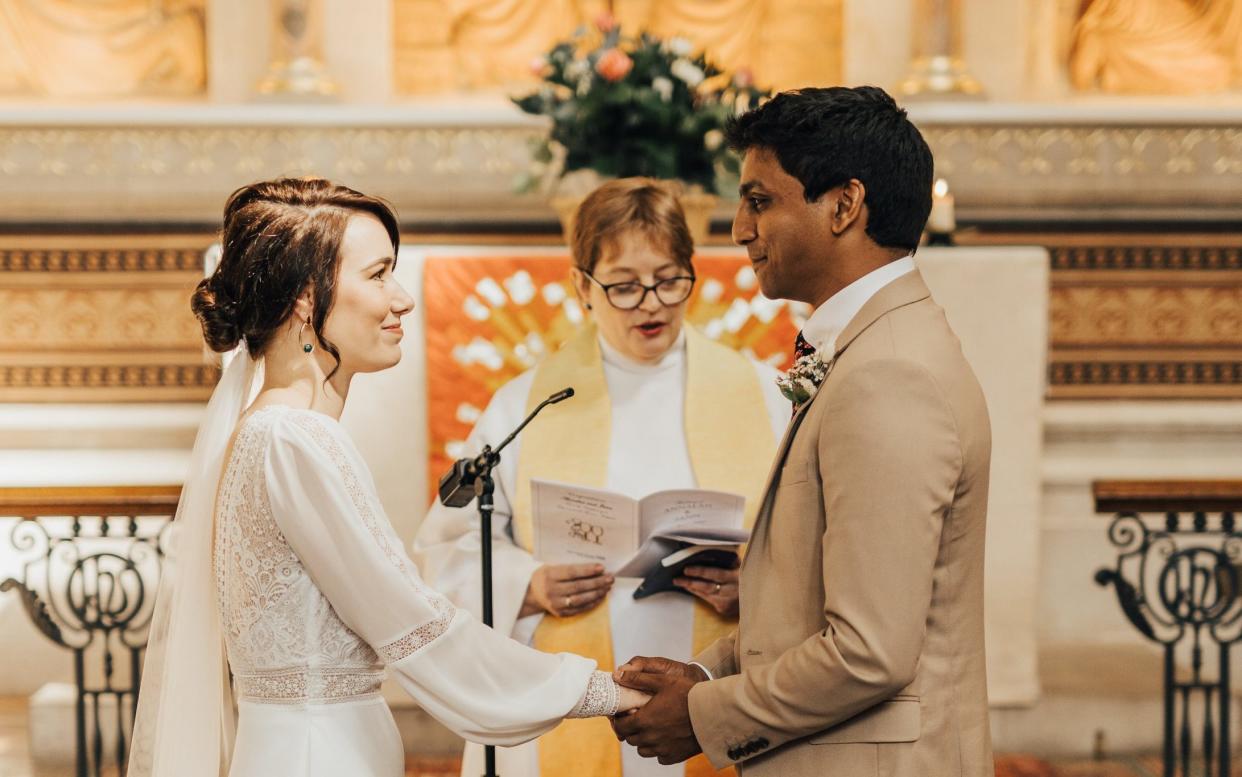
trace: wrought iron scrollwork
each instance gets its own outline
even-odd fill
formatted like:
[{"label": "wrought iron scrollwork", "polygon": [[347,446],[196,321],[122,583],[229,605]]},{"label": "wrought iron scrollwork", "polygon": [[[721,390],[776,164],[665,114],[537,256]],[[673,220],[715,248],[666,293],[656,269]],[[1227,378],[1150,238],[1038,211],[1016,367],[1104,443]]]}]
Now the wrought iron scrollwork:
[{"label": "wrought iron scrollwork", "polygon": [[[1154,515],[1130,511],[1116,513],[1107,534],[1118,553],[1115,565],[1095,572],[1096,583],[1113,588],[1123,614],[1142,635],[1164,647],[1164,777],[1189,776],[1193,762],[1201,761],[1204,777],[1223,777],[1230,774],[1230,723],[1229,648],[1242,637],[1242,541],[1232,512],[1172,511]],[[1191,723],[1193,707],[1200,713],[1197,753]],[[1215,657],[1218,669],[1209,677],[1207,658]]]},{"label": "wrought iron scrollwork", "polygon": [[[0,592],[15,591],[35,627],[52,642],[72,652],[78,694],[76,708],[76,773],[81,777],[103,773],[106,741],[110,740],[118,769],[123,767],[140,684],[141,657],[153,612],[154,594],[163,563],[166,538],[171,523],[167,516],[146,518],[70,516],[27,518],[16,521],[9,542],[18,554],[18,575],[0,582]],[[116,721],[105,734],[104,707],[108,699],[115,703]]]}]

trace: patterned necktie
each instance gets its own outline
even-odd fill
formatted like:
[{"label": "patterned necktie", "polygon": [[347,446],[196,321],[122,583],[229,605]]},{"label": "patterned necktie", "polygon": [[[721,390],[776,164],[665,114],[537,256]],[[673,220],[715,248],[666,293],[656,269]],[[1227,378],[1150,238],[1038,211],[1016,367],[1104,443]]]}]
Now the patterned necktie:
[{"label": "patterned necktie", "polygon": [[816,350],[804,337],[801,331],[797,335],[795,342],[794,357],[795,355],[795,362],[805,356],[809,356],[815,354]]},{"label": "patterned necktie", "polygon": [[[816,353],[816,349],[806,340],[801,331],[796,336],[794,352],[796,366],[797,360],[807,356],[811,356]],[[800,406],[795,403],[791,409],[791,417],[796,415]]]}]

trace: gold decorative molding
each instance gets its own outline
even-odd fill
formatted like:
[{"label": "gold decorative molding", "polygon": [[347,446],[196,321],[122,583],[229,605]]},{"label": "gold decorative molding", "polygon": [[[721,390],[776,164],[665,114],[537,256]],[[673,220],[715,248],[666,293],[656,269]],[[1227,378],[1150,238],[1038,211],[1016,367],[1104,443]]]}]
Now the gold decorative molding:
[{"label": "gold decorative molding", "polygon": [[966,234],[964,242],[974,244],[1044,243],[1051,256],[1049,383],[1050,398],[1092,398],[1169,399],[1174,398],[1242,398],[1242,235],[1204,233],[1196,235],[1024,234]]},{"label": "gold decorative molding", "polygon": [[202,248],[154,248],[146,249],[124,248],[86,248],[66,249],[62,247],[11,249],[0,246],[0,272],[176,272],[201,273],[203,265]]},{"label": "gold decorative molding", "polygon": [[0,237],[0,401],[48,402],[189,401],[207,398],[219,372],[205,361],[200,329],[189,308],[190,293],[202,275],[202,253],[215,236]]},{"label": "gold decorative molding", "polygon": [[1242,356],[1236,353],[1223,355],[1217,359],[1206,358],[1202,355],[1178,358],[1167,355],[1116,354],[1111,356],[1097,355],[1093,358],[1074,358],[1074,354],[1053,351],[1049,369],[1052,399],[1242,399]]},{"label": "gold decorative molding", "polygon": [[22,364],[14,365],[0,363],[0,401],[13,402],[120,402],[207,401],[219,377],[219,369],[206,364],[146,364],[125,362],[91,363],[74,361],[55,365]]},{"label": "gold decorative molding", "polygon": [[1050,300],[1050,324],[1052,341],[1058,346],[1193,347],[1221,347],[1242,346],[1242,283],[1242,273],[1237,273],[1227,286],[1175,286],[1174,283],[1128,286],[1064,286],[1055,281]]},{"label": "gold decorative molding", "polygon": [[[1203,245],[1176,244],[1172,245],[1061,245],[1049,247],[1053,271],[1059,273],[1061,278],[1070,278],[1065,273],[1072,271],[1124,270],[1129,271],[1190,271],[1203,270],[1242,271],[1242,247],[1233,244]],[[1237,282],[1236,276],[1222,276],[1227,281]]]}]

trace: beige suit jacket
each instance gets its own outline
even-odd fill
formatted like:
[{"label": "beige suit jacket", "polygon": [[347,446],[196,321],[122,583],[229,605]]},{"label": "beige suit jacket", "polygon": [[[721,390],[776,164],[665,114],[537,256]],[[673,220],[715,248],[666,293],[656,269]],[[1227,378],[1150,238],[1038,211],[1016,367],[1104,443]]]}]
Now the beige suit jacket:
[{"label": "beige suit jacket", "polygon": [[985,679],[983,611],[984,542],[990,454],[990,427],[984,396],[941,309],[933,300],[917,270],[890,283],[870,299],[837,340],[835,362],[817,394],[797,412],[779,449],[741,573],[741,609],[738,630],[696,657],[717,679],[694,686],[689,697],[692,725],[704,751],[717,768],[737,762],[744,777],[980,776],[993,774]]}]

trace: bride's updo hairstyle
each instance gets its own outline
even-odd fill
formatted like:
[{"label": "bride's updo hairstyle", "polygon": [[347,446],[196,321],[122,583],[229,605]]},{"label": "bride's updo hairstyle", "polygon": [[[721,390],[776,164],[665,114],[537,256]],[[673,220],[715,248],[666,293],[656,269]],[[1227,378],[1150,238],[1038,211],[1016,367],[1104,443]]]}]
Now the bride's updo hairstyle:
[{"label": "bride's updo hairstyle", "polygon": [[296,302],[308,287],[312,290],[313,312],[310,324],[315,340],[340,363],[339,350],[321,334],[334,302],[341,243],[350,217],[367,213],[381,221],[391,239],[395,256],[400,241],[396,214],[384,201],[320,178],[281,178],[248,185],[231,194],[225,207],[221,239],[223,250],[216,272],[198,284],[190,305],[201,323],[205,342],[215,352],[228,352],[244,340],[251,357],[259,357],[292,313]]}]

